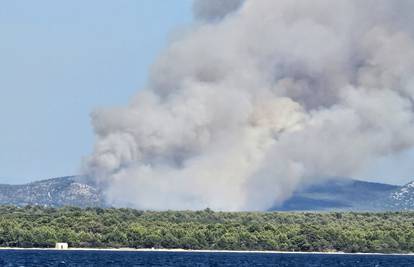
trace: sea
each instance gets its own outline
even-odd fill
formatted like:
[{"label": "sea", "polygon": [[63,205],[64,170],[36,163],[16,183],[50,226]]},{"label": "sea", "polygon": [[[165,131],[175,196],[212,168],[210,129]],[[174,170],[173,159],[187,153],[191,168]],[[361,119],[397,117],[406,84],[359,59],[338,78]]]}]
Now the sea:
[{"label": "sea", "polygon": [[132,251],[83,251],[69,250],[65,251],[47,250],[0,250],[0,266],[27,267],[40,266],[147,266],[239,266],[317,266],[370,266],[374,267],[378,266],[414,266],[414,256],[396,255],[378,255],[372,254],[368,255],[356,254],[326,254],[286,253],[241,253],[219,252],[188,252]]}]

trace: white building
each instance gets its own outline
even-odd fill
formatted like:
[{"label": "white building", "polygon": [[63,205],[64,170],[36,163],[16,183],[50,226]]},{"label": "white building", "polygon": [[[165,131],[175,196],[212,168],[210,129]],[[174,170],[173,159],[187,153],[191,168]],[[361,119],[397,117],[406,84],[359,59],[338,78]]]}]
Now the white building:
[{"label": "white building", "polygon": [[68,243],[56,243],[55,248],[56,249],[68,249]]}]

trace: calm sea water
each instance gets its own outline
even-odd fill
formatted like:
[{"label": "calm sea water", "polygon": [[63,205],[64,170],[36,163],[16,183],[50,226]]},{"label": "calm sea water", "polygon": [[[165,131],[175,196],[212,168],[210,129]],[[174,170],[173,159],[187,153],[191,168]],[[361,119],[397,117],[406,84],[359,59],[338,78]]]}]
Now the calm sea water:
[{"label": "calm sea water", "polygon": [[92,266],[203,266],[395,266],[414,266],[414,256],[380,255],[353,255],[299,254],[274,254],[252,253],[209,253],[187,252],[144,252],[114,251],[62,251],[44,250],[40,251],[32,250],[0,250],[0,266]]}]

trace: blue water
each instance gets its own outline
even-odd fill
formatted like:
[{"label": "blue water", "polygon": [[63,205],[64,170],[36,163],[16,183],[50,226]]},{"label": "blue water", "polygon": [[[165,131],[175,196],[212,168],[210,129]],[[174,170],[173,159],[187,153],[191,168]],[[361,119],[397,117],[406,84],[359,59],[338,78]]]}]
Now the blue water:
[{"label": "blue water", "polygon": [[62,251],[44,250],[40,251],[36,250],[0,250],[0,266],[86,266],[201,266],[306,266],[405,266],[414,266],[414,256],[380,255],[367,255],[301,254],[274,254],[252,253],[213,253],[179,252],[144,252],[114,251]]}]

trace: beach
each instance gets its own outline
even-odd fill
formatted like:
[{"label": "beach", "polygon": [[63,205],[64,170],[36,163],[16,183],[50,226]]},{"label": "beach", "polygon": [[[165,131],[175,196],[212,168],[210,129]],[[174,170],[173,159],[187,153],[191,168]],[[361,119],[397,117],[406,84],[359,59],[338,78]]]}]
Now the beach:
[{"label": "beach", "polygon": [[7,247],[0,247],[0,250],[24,250],[51,251],[49,250],[58,251],[104,251],[127,252],[168,252],[175,253],[179,252],[184,253],[250,253],[273,254],[316,254],[339,255],[389,255],[414,256],[414,253],[369,253],[357,252],[353,253],[337,251],[327,252],[315,252],[293,251],[281,251],[259,250],[200,250],[174,249],[147,248],[130,248],[126,247],[120,248],[82,248],[70,247],[67,249],[45,248],[29,248]]}]

